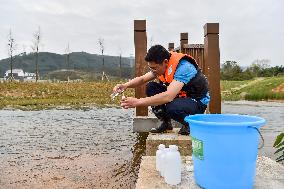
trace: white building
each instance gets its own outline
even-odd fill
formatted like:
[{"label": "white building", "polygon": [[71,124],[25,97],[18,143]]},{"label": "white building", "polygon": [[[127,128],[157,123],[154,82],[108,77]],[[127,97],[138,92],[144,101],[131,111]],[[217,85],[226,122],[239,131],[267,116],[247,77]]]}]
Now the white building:
[{"label": "white building", "polygon": [[[12,69],[12,78],[16,80],[24,80],[24,75],[25,77],[24,71],[21,69]],[[4,75],[4,78],[7,80],[11,78],[11,70],[7,70]]]},{"label": "white building", "polygon": [[[21,69],[12,69],[12,73],[13,79],[22,81],[27,80],[35,80],[36,76],[36,74],[34,73],[25,72]],[[11,70],[7,70],[4,75],[4,77],[7,81],[11,76]]]},{"label": "white building", "polygon": [[25,74],[24,79],[27,80],[35,80],[36,78],[36,74],[34,73],[25,72]]}]

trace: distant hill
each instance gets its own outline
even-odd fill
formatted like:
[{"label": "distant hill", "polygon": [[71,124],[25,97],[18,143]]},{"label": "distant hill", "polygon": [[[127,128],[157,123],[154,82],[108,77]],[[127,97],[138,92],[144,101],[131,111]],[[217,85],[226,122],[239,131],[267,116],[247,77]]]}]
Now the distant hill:
[{"label": "distant hill", "polygon": [[[38,61],[40,77],[47,77],[49,73],[53,73],[56,71],[69,69],[81,72],[88,73],[98,73],[98,74],[102,72],[102,56],[95,54],[91,54],[84,52],[76,52],[70,53],[70,64],[68,69],[66,61],[66,55],[62,55],[54,53],[44,52],[40,52],[39,55],[39,63]],[[35,53],[26,54],[24,53],[13,57],[13,69],[22,69],[26,72],[35,72]],[[104,69],[108,76],[118,77],[120,76],[119,65],[120,60],[119,56],[110,56],[104,55]],[[134,71],[134,62],[133,58],[125,57],[121,57],[122,71],[122,78],[132,78]],[[10,69],[10,65],[9,58],[0,60],[0,77],[2,77],[6,71]]]}]

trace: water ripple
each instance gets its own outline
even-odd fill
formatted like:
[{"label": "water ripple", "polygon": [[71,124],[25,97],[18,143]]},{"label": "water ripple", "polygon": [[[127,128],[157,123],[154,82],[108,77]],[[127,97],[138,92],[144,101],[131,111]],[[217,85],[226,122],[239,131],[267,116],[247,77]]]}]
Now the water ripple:
[{"label": "water ripple", "polygon": [[0,178],[1,188],[63,188],[67,186],[71,188],[134,188],[137,176],[140,158],[144,152],[146,135],[143,137],[136,133],[132,133],[132,110],[123,111],[117,108],[90,108],[88,111],[70,110],[17,111],[0,110],[0,168],[1,174]]}]

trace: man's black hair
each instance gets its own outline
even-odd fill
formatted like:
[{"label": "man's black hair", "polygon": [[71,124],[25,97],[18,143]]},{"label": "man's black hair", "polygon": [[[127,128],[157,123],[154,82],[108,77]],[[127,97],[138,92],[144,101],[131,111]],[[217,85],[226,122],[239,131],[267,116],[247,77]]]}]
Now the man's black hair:
[{"label": "man's black hair", "polygon": [[154,62],[158,64],[162,64],[162,63],[165,59],[169,60],[171,55],[163,46],[159,45],[155,45],[151,47],[148,51],[145,57],[145,61],[150,62]]}]

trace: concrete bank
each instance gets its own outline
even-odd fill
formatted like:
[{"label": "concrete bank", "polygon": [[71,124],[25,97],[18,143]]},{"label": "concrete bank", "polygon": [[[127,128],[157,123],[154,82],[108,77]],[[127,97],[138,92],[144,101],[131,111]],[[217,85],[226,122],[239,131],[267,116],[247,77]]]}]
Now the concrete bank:
[{"label": "concrete bank", "polygon": [[[185,189],[200,189],[200,187],[195,183],[193,175],[193,164],[191,156],[182,156],[182,180],[180,184],[176,186],[171,186],[165,183],[164,179],[158,173],[155,168],[155,156],[143,156],[139,171],[138,178],[136,185],[136,189],[170,189],[174,188]],[[257,158],[256,176],[254,188],[257,189],[280,189],[284,188],[284,166],[265,156],[262,156]]]},{"label": "concrete bank", "polygon": [[166,132],[168,133],[158,134],[149,134],[146,141],[146,156],[155,156],[156,151],[159,144],[163,144],[167,147],[170,145],[177,145],[179,149],[180,154],[183,156],[190,156],[192,152],[191,147],[191,140],[190,136],[180,135],[178,135],[179,128],[175,128],[171,131]]},{"label": "concrete bank", "polygon": [[[166,133],[160,134],[154,134],[150,133],[146,141],[146,156],[143,155],[136,185],[136,189],[161,189],[176,188],[199,189],[200,187],[195,183],[193,175],[193,164],[191,156],[191,141],[190,137],[186,136],[182,136],[177,134],[178,129],[175,129]],[[182,156],[182,181],[178,186],[174,186],[167,185],[162,177],[161,178],[155,168],[155,154],[157,147],[161,143],[167,146],[171,144],[178,145]],[[256,175],[255,183],[254,188],[261,189],[280,189],[284,188],[284,166],[267,157],[263,156],[259,156],[257,160]]]}]

